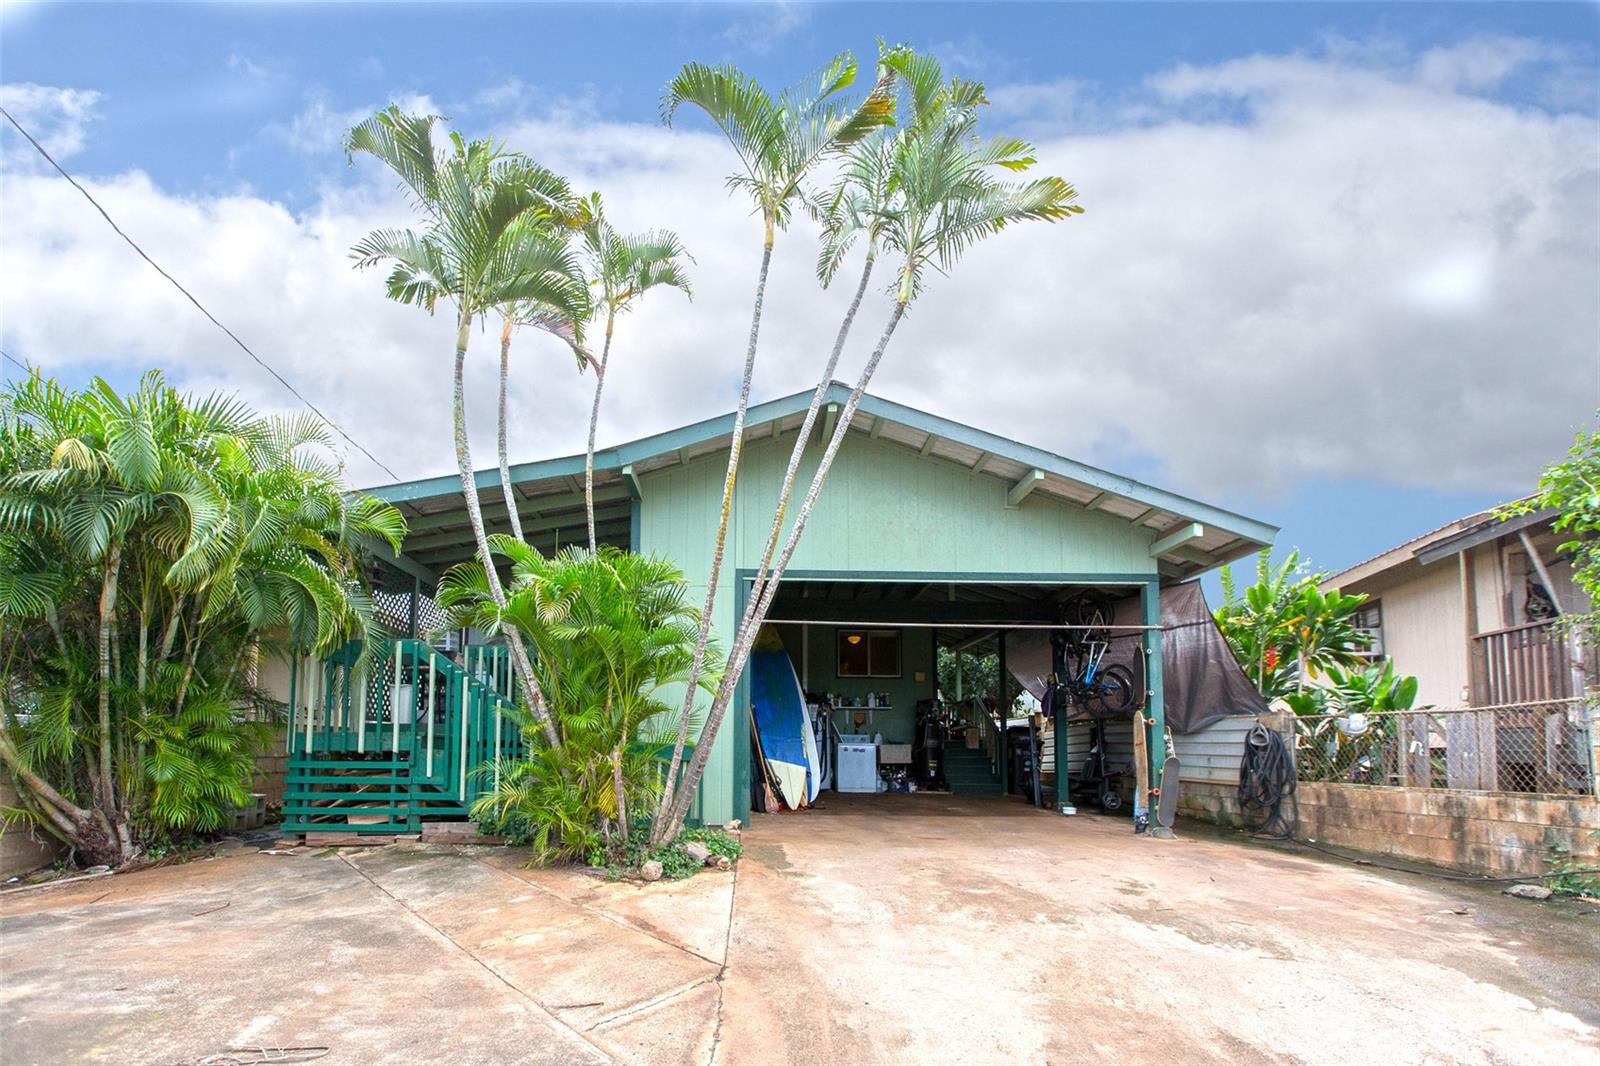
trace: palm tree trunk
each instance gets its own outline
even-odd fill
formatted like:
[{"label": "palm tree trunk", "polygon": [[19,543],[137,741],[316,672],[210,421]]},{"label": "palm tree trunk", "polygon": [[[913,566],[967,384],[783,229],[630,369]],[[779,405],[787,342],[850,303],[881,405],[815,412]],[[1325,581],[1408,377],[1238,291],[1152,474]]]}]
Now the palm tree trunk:
[{"label": "palm tree trunk", "polygon": [[519,513],[510,478],[507,445],[507,403],[509,364],[509,354],[514,324],[511,318],[507,317],[502,331],[500,355],[498,410],[498,460],[501,485],[513,534],[520,541],[525,541]]},{"label": "palm tree trunk", "polygon": [[[666,778],[656,824],[658,831],[663,821],[661,814],[681,807],[687,811],[687,802],[678,803],[674,786],[681,764],[699,681],[704,669],[727,534],[739,462],[742,453],[743,433],[753,375],[765,289],[768,277],[774,241],[774,219],[769,213],[765,218],[765,236],[738,405],[733,426],[718,529],[708,580],[707,595],[700,622],[694,655],[688,677],[678,731]],[[681,824],[682,815],[675,820]]]},{"label": "palm tree trunk", "polygon": [[185,594],[180,594],[176,599],[173,606],[171,616],[161,646],[158,661],[163,662],[169,658],[175,643],[178,628],[181,622]]},{"label": "palm tree trunk", "polygon": [[746,632],[768,582],[768,569],[778,546],[793,489],[809,438],[836,370],[844,346],[868,286],[875,259],[875,250],[869,246],[863,270],[855,293],[838,330],[833,348],[794,444],[781,488],[769,536],[752,585],[752,592],[735,634]]},{"label": "palm tree trunk", "polygon": [[115,619],[117,591],[122,549],[120,543],[115,542],[109,547],[103,566],[102,588],[99,603],[99,681],[98,704],[99,749],[98,800],[104,813],[110,818],[116,810],[116,794],[114,782],[111,718],[111,634]]},{"label": "palm tree trunk", "polygon": [[767,616],[782,576],[800,540],[826,477],[846,434],[861,397],[909,303],[904,297],[896,301],[895,307],[840,416],[782,552],[765,587],[759,593],[757,610],[737,635],[720,684],[695,751],[662,829],[663,838],[674,836],[679,832],[688,808],[687,798],[692,796],[702,777],[716,737],[741,677],[757,632]]},{"label": "palm tree trunk", "polygon": [[[476,488],[465,421],[464,380],[465,357],[470,337],[471,316],[463,311],[458,317],[458,332],[454,368],[453,416],[455,448],[463,494],[475,540],[486,575],[486,581],[495,603],[502,608],[506,605],[506,596],[493,563]],[[507,627],[505,632],[533,714],[540,722],[548,742],[554,747],[560,747],[559,737],[544,707],[520,632],[514,627]]]},{"label": "palm tree trunk", "polygon": [[187,694],[195,672],[197,658],[202,642],[202,626],[197,624],[194,636],[189,642],[189,648],[185,657],[184,666],[175,700],[175,712],[181,712],[184,706]]},{"label": "palm tree trunk", "polygon": [[626,848],[629,834],[622,768],[623,743],[620,741],[613,754],[613,779],[617,818],[621,847]]},{"label": "palm tree trunk", "polygon": [[591,553],[597,551],[593,486],[593,473],[598,414],[612,340],[615,314],[614,309],[608,309],[605,338],[599,363],[596,369],[596,380],[588,431],[585,472],[585,498],[589,548]]}]

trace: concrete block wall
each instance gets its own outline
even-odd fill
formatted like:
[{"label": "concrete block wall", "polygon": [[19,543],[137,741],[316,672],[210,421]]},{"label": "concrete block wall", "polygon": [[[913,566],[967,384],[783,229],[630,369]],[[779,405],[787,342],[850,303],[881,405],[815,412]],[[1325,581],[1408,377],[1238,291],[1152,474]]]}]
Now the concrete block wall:
[{"label": "concrete block wall", "polygon": [[[16,823],[0,831],[0,880],[31,872],[66,857],[67,849],[41,831]],[[0,779],[0,806],[14,806],[20,801],[10,782]]]},{"label": "concrete block wall", "polygon": [[1178,807],[1179,815],[1231,828],[1243,828],[1246,823],[1237,800],[1237,783],[1225,783],[1218,781],[1196,781],[1183,779],[1180,784]]},{"label": "concrete block wall", "polygon": [[255,771],[250,788],[251,792],[264,794],[269,804],[279,806],[283,805],[288,764],[283,732],[281,730],[263,752],[257,755]]},{"label": "concrete block wall", "polygon": [[1550,844],[1566,846],[1580,865],[1600,865],[1600,802],[1592,797],[1566,797],[1303,782],[1298,786],[1299,836],[1329,844],[1471,872],[1505,876],[1547,872]]}]

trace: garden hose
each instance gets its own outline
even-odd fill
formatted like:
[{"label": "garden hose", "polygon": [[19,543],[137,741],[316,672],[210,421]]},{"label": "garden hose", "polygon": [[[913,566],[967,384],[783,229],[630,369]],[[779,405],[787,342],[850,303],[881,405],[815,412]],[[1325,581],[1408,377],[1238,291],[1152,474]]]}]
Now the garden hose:
[{"label": "garden hose", "polygon": [[1281,735],[1264,727],[1258,720],[1245,737],[1245,751],[1241,760],[1238,799],[1242,813],[1248,821],[1253,812],[1260,812],[1260,820],[1249,830],[1252,834],[1286,840],[1292,839],[1298,821],[1293,799],[1296,786],[1296,776],[1292,757]]}]

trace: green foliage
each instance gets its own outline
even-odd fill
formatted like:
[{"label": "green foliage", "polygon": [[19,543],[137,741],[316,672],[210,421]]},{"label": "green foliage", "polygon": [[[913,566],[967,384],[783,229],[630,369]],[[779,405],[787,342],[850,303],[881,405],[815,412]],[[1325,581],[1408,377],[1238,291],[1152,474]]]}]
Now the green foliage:
[{"label": "green foliage", "polygon": [[1370,639],[1354,625],[1355,615],[1367,598],[1364,594],[1347,596],[1336,589],[1323,593],[1316,587],[1326,574],[1308,571],[1300,565],[1299,551],[1292,551],[1278,567],[1272,567],[1269,548],[1258,555],[1255,583],[1240,591],[1228,566],[1221,571],[1224,601],[1215,613],[1216,623],[1243,669],[1266,699],[1304,692],[1308,685],[1335,668],[1344,671],[1363,669],[1366,661],[1362,653],[1370,644]]},{"label": "green foliage", "polygon": [[528,714],[520,721],[529,756],[500,764],[498,787],[481,797],[471,812],[487,832],[497,832],[532,846],[537,861],[584,858],[599,850],[619,848],[659,796],[662,783],[661,748],[671,746],[674,736],[655,723],[668,720],[672,709],[662,698],[664,689],[684,683],[692,658],[700,615],[688,604],[682,573],[670,561],[604,548],[594,554],[572,547],[548,558],[511,537],[494,537],[494,548],[513,562],[506,607],[498,608],[490,594],[482,566],[474,562],[454,567],[440,582],[439,603],[451,612],[453,625],[471,625],[493,634],[515,626],[533,646],[535,676],[562,742],[552,748]]},{"label": "green foliage", "polygon": [[299,648],[323,649],[373,630],[370,602],[361,587],[357,543],[365,536],[397,545],[406,526],[394,507],[342,491],[325,428],[311,418],[260,418],[233,397],[180,395],[152,371],[126,396],[99,378],[75,392],[37,374],[8,386],[0,402],[0,755],[23,800],[12,813],[104,861],[124,861],[136,848],[175,833],[215,830],[246,797],[254,753],[270,731],[272,713],[247,682],[257,661],[285,634]]},{"label": "green foliage", "polygon": [[772,227],[786,228],[795,206],[805,195],[803,183],[820,160],[867,136],[871,131],[894,122],[894,102],[884,75],[859,104],[844,102],[841,95],[854,84],[859,66],[850,52],[840,52],[822,68],[774,98],[751,77],[732,66],[711,67],[698,63],[686,64],[669,83],[660,103],[662,121],[670,126],[683,105],[699,108],[715,123],[735,150],[741,169],[727,180],[728,187],[747,194],[766,222],[770,241]]},{"label": "green foliage", "polygon": [[1592,609],[1584,614],[1565,616],[1565,624],[1581,627],[1591,641],[1600,631],[1600,429],[1579,433],[1564,459],[1553,464],[1542,473],[1536,494],[1505,506],[1498,514],[1507,518],[1550,508],[1558,511],[1552,527],[1567,538],[1557,550],[1570,556],[1573,582],[1587,594]]},{"label": "green foliage", "polygon": [[[1551,876],[1545,880],[1545,885],[1557,894],[1600,898],[1600,873],[1593,865],[1578,862],[1567,845],[1552,842],[1546,845],[1547,863]],[[1600,840],[1600,830],[1589,835],[1591,840]]]},{"label": "green foliage", "polygon": [[581,325],[589,315],[589,294],[577,262],[565,244],[572,229],[583,220],[582,206],[562,178],[524,156],[487,140],[468,140],[451,133],[446,147],[435,143],[436,115],[407,115],[393,104],[349,131],[344,142],[347,154],[368,153],[388,166],[414,194],[424,222],[422,230],[382,229],[371,232],[351,249],[356,267],[390,266],[385,288],[390,299],[433,311],[441,300],[454,305],[462,327],[494,310],[537,318],[539,307],[580,328],[571,341],[581,345]]},{"label": "green foliage", "polygon": [[626,843],[619,848],[596,848],[588,854],[589,865],[605,868],[614,880],[636,872],[648,861],[660,861],[663,869],[663,880],[679,880],[691,877],[702,868],[702,864],[687,853],[686,845],[695,841],[703,844],[711,854],[727,858],[736,863],[742,854],[742,843],[722,829],[685,829],[674,839],[658,845],[651,845],[648,832],[642,830],[631,833]]}]

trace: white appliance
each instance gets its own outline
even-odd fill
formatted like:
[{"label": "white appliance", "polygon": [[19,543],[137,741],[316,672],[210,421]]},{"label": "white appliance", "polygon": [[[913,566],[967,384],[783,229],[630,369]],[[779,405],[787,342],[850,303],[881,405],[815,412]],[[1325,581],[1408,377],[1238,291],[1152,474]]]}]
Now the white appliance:
[{"label": "white appliance", "polygon": [[836,750],[835,776],[839,793],[875,793],[878,789],[878,745],[870,735],[840,734]]}]

